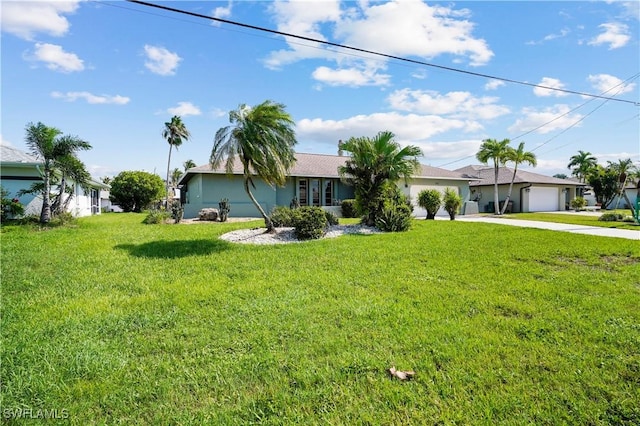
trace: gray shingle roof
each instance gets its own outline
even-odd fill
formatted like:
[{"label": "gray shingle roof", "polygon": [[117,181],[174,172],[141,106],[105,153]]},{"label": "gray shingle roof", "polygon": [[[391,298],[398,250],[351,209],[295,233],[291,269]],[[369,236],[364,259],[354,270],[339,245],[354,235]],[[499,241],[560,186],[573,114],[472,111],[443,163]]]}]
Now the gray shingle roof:
[{"label": "gray shingle roof", "polygon": [[[543,175],[519,169],[516,174],[514,184],[521,183],[545,184],[571,186],[583,186],[584,184],[568,179],[562,179]],[[471,165],[454,170],[462,174],[470,179],[480,179],[475,181],[470,182],[470,186],[474,186],[493,185],[495,180],[494,175],[494,170],[492,166],[478,165]],[[513,169],[506,167],[500,167],[498,177],[498,184],[510,184],[513,174]]]},{"label": "gray shingle roof", "polygon": [[[289,174],[290,176],[301,177],[318,177],[339,178],[338,167],[344,164],[349,157],[323,154],[295,153],[296,162]],[[413,177],[442,178],[464,180],[469,180],[460,173],[434,167],[425,165],[421,165],[421,170]],[[214,170],[207,164],[189,169],[180,181],[183,181],[189,175],[201,173],[210,174],[226,174],[224,163]],[[236,158],[233,169],[233,174],[242,174],[242,167],[240,161]]]},{"label": "gray shingle roof", "polygon": [[39,159],[32,155],[13,147],[4,144],[0,144],[0,161],[10,163],[42,163]]}]

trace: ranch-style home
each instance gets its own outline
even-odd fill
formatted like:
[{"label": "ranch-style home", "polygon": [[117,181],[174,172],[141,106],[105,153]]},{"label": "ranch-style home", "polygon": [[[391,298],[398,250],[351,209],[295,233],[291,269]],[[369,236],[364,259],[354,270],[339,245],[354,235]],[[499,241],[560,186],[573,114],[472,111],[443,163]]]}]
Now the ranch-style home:
[{"label": "ranch-style home", "polygon": [[[518,170],[513,185],[508,211],[515,213],[520,212],[539,212],[568,210],[570,206],[570,201],[576,197],[577,189],[584,186],[584,184],[568,179],[555,178],[523,170]],[[494,190],[495,174],[493,166],[479,165],[471,165],[454,170],[470,179],[477,179],[470,181],[471,200],[478,202],[480,212],[494,213]],[[513,168],[500,167],[498,178],[499,201],[501,206],[506,198],[513,175]]]},{"label": "ranch-style home", "polygon": [[[17,194],[20,190],[27,189],[34,183],[42,181],[42,162],[32,155],[11,146],[0,144],[0,185],[9,192],[8,198],[18,198],[24,209],[24,215],[39,215],[42,208],[42,199],[39,195],[28,194],[18,197]],[[67,210],[76,217],[89,216],[95,214],[100,214],[102,201],[101,195],[108,197],[108,192],[104,193],[110,186],[90,179],[88,188],[86,189],[71,181],[69,185],[73,190],[73,197]]]},{"label": "ranch-style home", "polygon": [[[320,206],[340,215],[341,200],[354,198],[354,188],[341,181],[337,169],[350,157],[335,155],[296,153],[296,162],[289,174],[283,187],[271,187],[258,177],[253,180],[256,187],[252,193],[265,211],[269,213],[275,206],[289,206],[295,197],[302,206]],[[180,184],[185,218],[196,218],[202,208],[217,208],[221,199],[225,198],[230,201],[230,217],[260,217],[259,213],[244,190],[241,164],[236,159],[231,176],[226,173],[224,164],[213,170],[209,164],[191,168],[180,178]],[[421,170],[406,183],[402,180],[398,184],[404,193],[410,196],[415,207],[414,216],[425,217],[427,212],[417,206],[417,195],[421,190],[434,188],[443,191],[447,187],[454,188],[465,200],[469,200],[469,179],[458,173],[421,164]],[[446,214],[443,210],[440,214]]]}]

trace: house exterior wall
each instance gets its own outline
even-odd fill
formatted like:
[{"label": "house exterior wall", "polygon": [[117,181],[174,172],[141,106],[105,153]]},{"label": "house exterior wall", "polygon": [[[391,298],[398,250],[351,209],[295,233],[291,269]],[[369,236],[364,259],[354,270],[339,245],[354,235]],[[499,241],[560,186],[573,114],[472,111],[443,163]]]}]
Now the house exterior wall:
[{"label": "house exterior wall", "polygon": [[[469,200],[470,193],[468,181],[439,179],[421,178],[413,178],[405,185],[404,180],[397,183],[404,194],[409,196],[414,207],[413,217],[425,218],[427,214],[426,210],[418,205],[418,194],[423,190],[435,189],[439,191],[443,194],[446,188],[453,188],[461,197],[463,202]],[[449,216],[442,206],[435,215],[439,216]]]},{"label": "house exterior wall", "polygon": [[17,195],[18,191],[29,188],[34,183],[42,180],[41,176],[35,165],[31,164],[22,165],[18,164],[14,165],[4,163],[1,168],[1,172],[0,185],[9,192],[8,198],[18,198],[20,202],[25,208],[25,214],[39,214],[41,209],[42,203],[41,199],[32,194],[28,194],[18,197]]}]

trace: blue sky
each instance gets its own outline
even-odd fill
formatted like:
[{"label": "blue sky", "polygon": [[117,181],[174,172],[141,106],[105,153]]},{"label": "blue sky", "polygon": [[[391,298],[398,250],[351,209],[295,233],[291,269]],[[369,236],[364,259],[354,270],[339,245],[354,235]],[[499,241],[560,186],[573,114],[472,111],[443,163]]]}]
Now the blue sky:
[{"label": "blue sky", "polygon": [[603,94],[630,102],[585,97],[363,54],[150,8],[124,1],[2,1],[1,142],[25,150],[24,129],[28,122],[42,122],[92,143],[93,149],[80,155],[94,177],[113,176],[123,170],[155,171],[164,177],[169,146],[161,137],[164,122],[175,114],[180,115],[193,136],[172,155],[172,170],[189,158],[201,166],[208,161],[216,130],[228,124],[228,112],[243,103],[254,105],[268,99],[285,104],[296,123],[299,152],[336,154],[338,140],[392,130],[401,144],[415,144],[424,151],[423,163],[452,170],[476,162],[474,156],[484,138],[511,139],[514,146],[522,142],[539,157],[536,172],[544,174],[567,173],[569,158],[580,150],[592,152],[602,163],[629,158],[640,162],[640,53],[639,38],[640,2],[600,1],[523,2],[513,1],[422,2],[415,0],[388,2],[362,1],[185,1],[157,3],[198,13],[466,71],[590,94]]}]

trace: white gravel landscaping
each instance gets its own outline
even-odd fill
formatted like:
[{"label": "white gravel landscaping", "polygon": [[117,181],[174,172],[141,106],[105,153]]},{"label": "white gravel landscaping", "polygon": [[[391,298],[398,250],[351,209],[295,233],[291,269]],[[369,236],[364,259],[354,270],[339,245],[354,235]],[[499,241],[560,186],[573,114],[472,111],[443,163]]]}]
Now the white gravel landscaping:
[{"label": "white gravel landscaping", "polygon": [[[266,228],[261,228],[245,229],[234,231],[224,234],[219,237],[222,240],[230,242],[249,244],[259,244],[263,245],[270,244],[277,244],[296,243],[310,240],[299,240],[295,237],[294,228],[286,227],[281,228],[276,228],[276,233],[266,233]],[[335,225],[329,227],[326,233],[322,238],[333,238],[347,234],[374,234],[382,232],[375,228],[357,224],[352,225]]]}]

